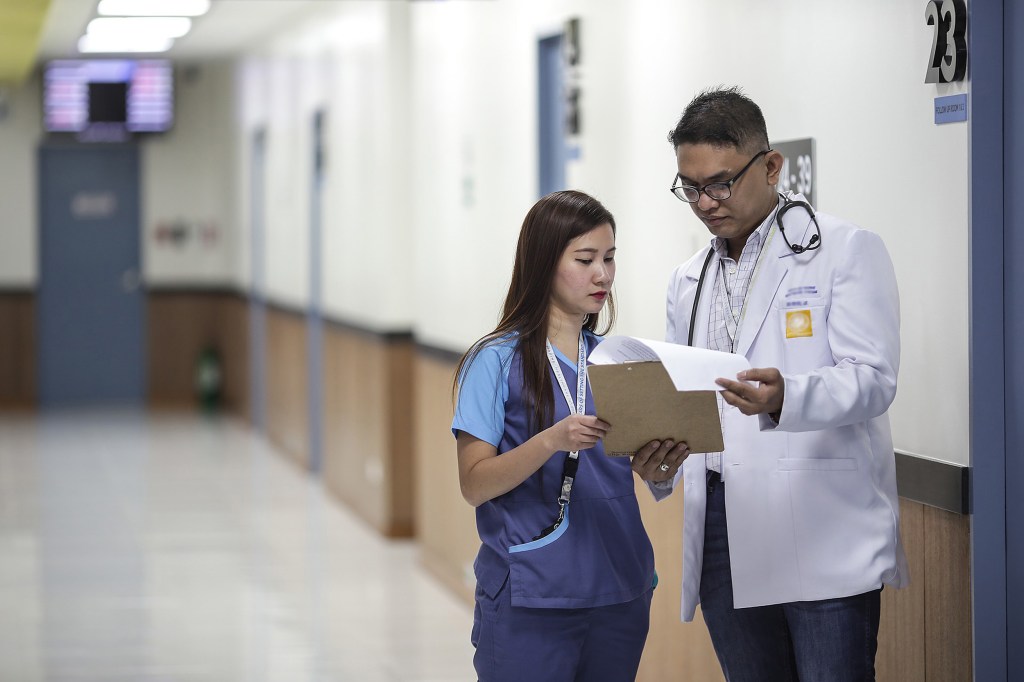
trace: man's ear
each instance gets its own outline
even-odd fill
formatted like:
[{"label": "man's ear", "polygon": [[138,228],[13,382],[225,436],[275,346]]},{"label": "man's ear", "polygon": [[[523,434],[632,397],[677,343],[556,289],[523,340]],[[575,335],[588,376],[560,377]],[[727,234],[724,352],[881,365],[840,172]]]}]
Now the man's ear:
[{"label": "man's ear", "polygon": [[779,181],[784,159],[783,155],[779,151],[772,150],[766,155],[767,179],[769,185],[777,185]]}]

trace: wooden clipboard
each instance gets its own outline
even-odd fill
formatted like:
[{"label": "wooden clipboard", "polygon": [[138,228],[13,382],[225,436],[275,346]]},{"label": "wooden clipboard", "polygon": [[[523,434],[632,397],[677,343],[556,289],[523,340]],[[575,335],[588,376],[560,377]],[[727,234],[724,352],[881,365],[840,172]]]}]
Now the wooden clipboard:
[{"label": "wooden clipboard", "polygon": [[612,425],[603,441],[605,453],[611,456],[630,456],[649,441],[669,439],[688,442],[691,453],[717,452],[724,449],[720,418],[715,391],[677,391],[661,361],[590,365],[587,369],[598,417]]}]

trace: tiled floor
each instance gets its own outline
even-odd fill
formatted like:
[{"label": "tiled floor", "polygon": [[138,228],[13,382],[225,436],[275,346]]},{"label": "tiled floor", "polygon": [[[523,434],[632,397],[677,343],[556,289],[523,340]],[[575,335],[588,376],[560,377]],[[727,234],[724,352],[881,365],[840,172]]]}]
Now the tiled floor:
[{"label": "tiled floor", "polygon": [[73,681],[120,682],[327,682],[431,682],[472,680],[471,611],[420,569],[414,543],[385,541],[330,497],[316,480],[304,475],[238,421],[127,412],[96,412],[47,415],[0,415],[0,682]]}]

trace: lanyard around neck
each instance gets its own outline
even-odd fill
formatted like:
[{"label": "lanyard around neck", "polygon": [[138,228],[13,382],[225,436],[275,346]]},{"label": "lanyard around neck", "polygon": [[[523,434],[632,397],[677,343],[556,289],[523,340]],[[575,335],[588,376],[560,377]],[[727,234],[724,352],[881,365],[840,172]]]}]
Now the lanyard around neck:
[{"label": "lanyard around neck", "polygon": [[[582,330],[579,336],[577,367],[577,389],[575,405],[550,341],[546,341],[546,349],[547,357],[571,414],[585,414],[586,408],[586,387],[587,383],[586,364],[586,343]],[[559,517],[553,525],[547,529],[538,537],[542,537],[557,528],[564,517],[565,507],[569,500],[574,479],[577,473],[579,450],[569,452],[563,467],[563,479],[558,500],[560,507]]]},{"label": "lanyard around neck", "polygon": [[[550,341],[546,341],[546,350],[548,359],[567,405],[571,414],[585,414],[586,406],[586,386],[587,382],[586,367],[586,344],[582,331],[579,336],[577,366],[577,388],[575,404]],[[571,458],[578,456],[578,451],[570,453]]]}]

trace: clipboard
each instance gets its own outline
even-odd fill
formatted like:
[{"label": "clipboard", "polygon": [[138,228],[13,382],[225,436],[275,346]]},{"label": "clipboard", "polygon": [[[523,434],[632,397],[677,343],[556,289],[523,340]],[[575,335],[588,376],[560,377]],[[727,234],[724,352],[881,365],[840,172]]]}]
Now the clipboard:
[{"label": "clipboard", "polygon": [[686,441],[692,453],[718,452],[724,450],[724,445],[716,393],[712,390],[678,391],[661,361],[641,361],[615,364],[598,364],[588,366],[587,371],[598,417],[612,425],[603,440],[606,456],[629,456],[652,440],[664,440],[670,438],[676,442]]}]

